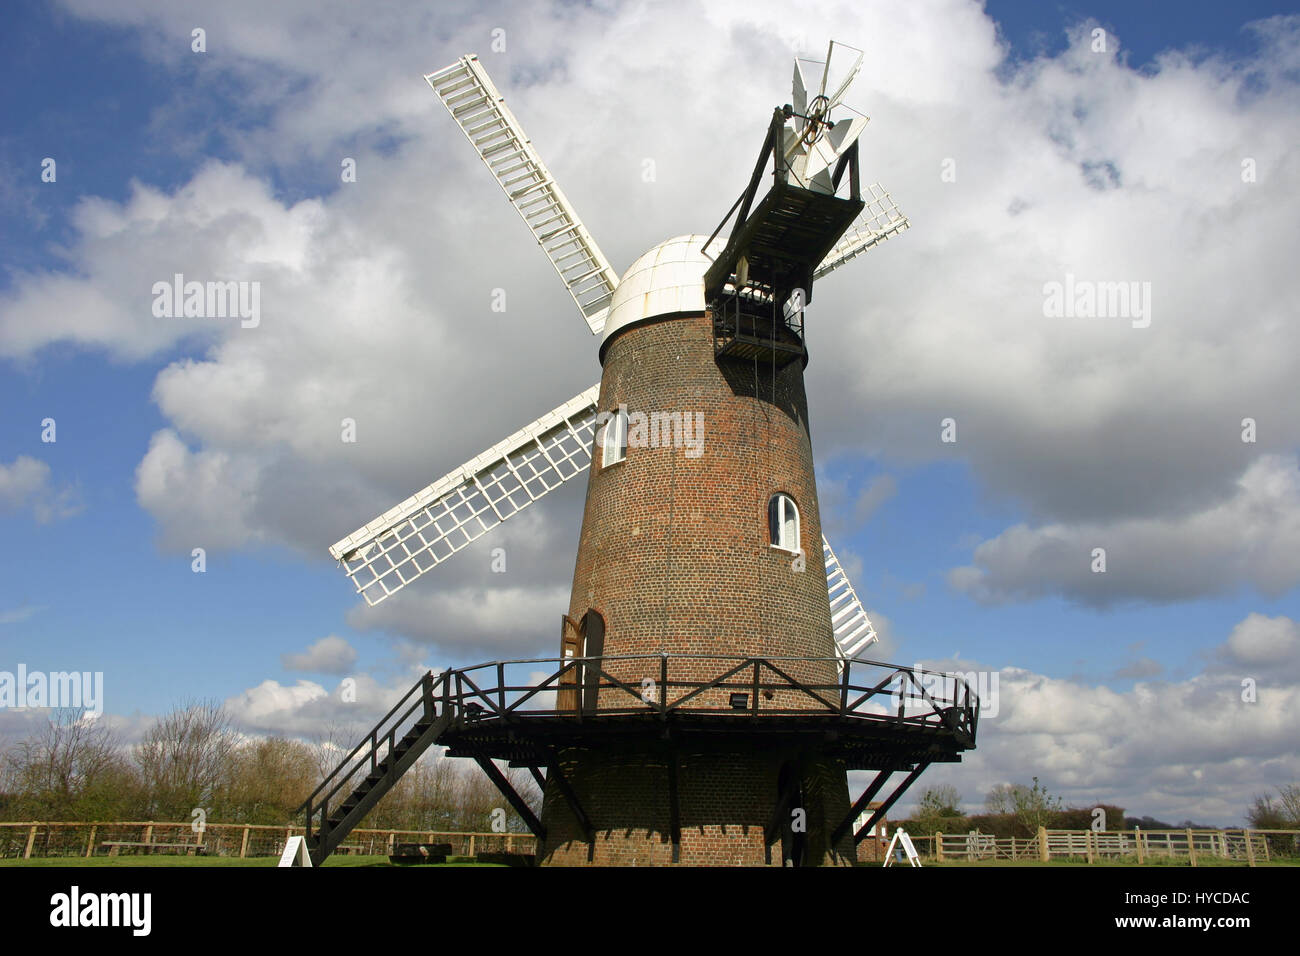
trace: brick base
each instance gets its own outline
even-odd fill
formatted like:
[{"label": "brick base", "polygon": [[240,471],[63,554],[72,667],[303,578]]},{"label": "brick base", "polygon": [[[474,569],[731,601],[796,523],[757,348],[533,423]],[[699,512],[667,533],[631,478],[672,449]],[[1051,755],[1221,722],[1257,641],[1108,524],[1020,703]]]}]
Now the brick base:
[{"label": "brick base", "polygon": [[[652,866],[673,865],[669,805],[669,753],[608,753],[572,750],[561,755],[561,768],[595,829],[595,843],[589,844],[559,787],[552,779],[546,786],[542,818],[549,834],[538,854],[542,865]],[[791,814],[783,814],[783,830],[766,853],[764,835],[778,798],[778,778],[783,765],[801,760],[796,753],[746,753],[678,751],[678,781],[680,865],[781,866],[792,845]],[[804,756],[801,777],[805,820],[803,865],[851,865],[856,856],[850,835],[835,848],[829,845],[829,833],[850,809],[846,771],[837,761]]]}]

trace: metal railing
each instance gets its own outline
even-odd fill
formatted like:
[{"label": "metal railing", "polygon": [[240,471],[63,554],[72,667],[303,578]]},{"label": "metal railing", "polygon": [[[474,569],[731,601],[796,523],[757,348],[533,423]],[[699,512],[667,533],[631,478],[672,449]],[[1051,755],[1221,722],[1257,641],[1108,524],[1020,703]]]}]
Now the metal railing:
[{"label": "metal railing", "polygon": [[968,745],[973,745],[978,718],[978,698],[964,678],[883,663],[859,659],[733,656],[700,654],[645,654],[581,658],[538,658],[493,662],[425,675],[391,709],[297,809],[306,813],[306,832],[310,840],[314,821],[328,821],[330,806],[341,792],[345,798],[357,789],[360,771],[376,777],[403,737],[422,720],[440,725],[439,732],[525,719],[579,720],[640,715],[665,720],[677,714],[720,715],[761,720],[784,716],[824,716],[917,729],[946,730]]},{"label": "metal railing", "polygon": [[443,683],[445,674],[436,678],[431,671],[425,674],[388,712],[357,745],[322,781],[312,793],[294,813],[306,813],[306,836],[311,839],[314,819],[326,820],[329,815],[329,804],[338,793],[346,788],[345,796],[353,792],[356,786],[353,782],[359,770],[365,768],[370,773],[377,772],[379,763],[396,749],[400,730],[403,734],[418,721],[412,719],[416,714],[431,720],[436,717],[435,684]]},{"label": "metal railing", "polygon": [[[821,714],[883,721],[901,725],[943,727],[973,738],[978,717],[978,698],[963,677],[924,671],[919,678],[916,669],[860,659],[734,656],[699,654],[650,654],[579,658],[543,658],[496,662],[445,672],[437,680],[446,684],[445,699],[456,721],[508,720],[520,716],[561,718],[645,714],[664,716],[677,712],[765,716]],[[795,675],[799,672],[820,670],[832,677],[822,681]],[[538,678],[539,665],[559,665],[550,673]],[[512,680],[510,672],[526,668],[528,673]],[[735,697],[737,693],[745,696],[743,707]]]}]

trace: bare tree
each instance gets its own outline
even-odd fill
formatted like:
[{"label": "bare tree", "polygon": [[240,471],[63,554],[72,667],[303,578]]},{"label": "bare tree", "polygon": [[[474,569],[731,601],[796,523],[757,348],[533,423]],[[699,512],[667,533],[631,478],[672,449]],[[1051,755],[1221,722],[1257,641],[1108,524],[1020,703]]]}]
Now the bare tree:
[{"label": "bare tree", "polygon": [[1278,794],[1276,798],[1271,794],[1257,795],[1246,815],[1251,826],[1258,829],[1300,829],[1300,784],[1293,783],[1278,788]]},{"label": "bare tree", "polygon": [[436,748],[421,757],[404,775],[376,807],[368,819],[369,825],[384,828],[415,830],[443,831],[456,829],[459,776],[455,760],[442,756]]},{"label": "bare tree", "polygon": [[12,811],[21,816],[45,820],[80,819],[108,815],[127,808],[133,796],[135,782],[123,756],[119,740],[103,719],[88,716],[84,710],[55,710],[50,721],[33,736],[16,744],[5,756],[7,786],[12,796]]},{"label": "bare tree", "polygon": [[272,737],[242,744],[231,752],[213,811],[222,821],[258,824],[282,824],[288,822],[317,783],[317,759],[313,748],[299,741]]},{"label": "bare tree", "polygon": [[945,784],[925,789],[922,793],[915,811],[910,819],[911,829],[919,833],[931,833],[953,827],[963,817],[960,794],[954,786]]},{"label": "bare tree", "polygon": [[237,740],[230,726],[230,716],[217,701],[199,701],[183,704],[157,720],[136,749],[136,762],[148,797],[145,809],[152,819],[188,820],[194,807],[211,808]]},{"label": "bare tree", "polygon": [[1051,796],[1045,786],[1040,785],[1038,778],[1034,776],[1032,787],[1026,787],[1022,784],[1014,785],[1012,792],[1013,807],[1018,821],[1030,834],[1036,833],[1040,827],[1047,826],[1053,815],[1061,810],[1062,802],[1060,798]]},{"label": "bare tree", "polygon": [[[313,737],[310,744],[314,752],[317,770],[316,784],[321,782],[339,766],[362,738],[368,729],[357,722],[344,723],[332,722]],[[361,759],[354,757],[354,763]]]},{"label": "bare tree", "polygon": [[1008,814],[1014,812],[1015,806],[1014,796],[1017,786],[1009,783],[1000,783],[991,788],[985,797],[985,809],[992,814]]},{"label": "bare tree", "polygon": [[1300,784],[1293,783],[1279,787],[1279,800],[1283,814],[1288,823],[1288,828],[1300,828]]}]

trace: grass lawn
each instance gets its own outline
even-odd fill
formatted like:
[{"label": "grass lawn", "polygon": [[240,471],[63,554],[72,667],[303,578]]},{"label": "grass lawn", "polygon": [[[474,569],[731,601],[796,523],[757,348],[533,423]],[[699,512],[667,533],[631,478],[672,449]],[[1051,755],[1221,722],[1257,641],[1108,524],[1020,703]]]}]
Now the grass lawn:
[{"label": "grass lawn", "polygon": [[[950,860],[938,861],[927,859],[923,861],[923,866],[943,867],[1064,867],[1078,866],[1087,867],[1145,867],[1166,868],[1172,867],[1187,868],[1191,867],[1186,858],[1171,859],[1164,857],[1147,858],[1141,865],[1135,859],[1098,861],[1090,864],[1084,859],[1054,859],[1047,863],[1036,860],[992,860],[972,861]],[[1233,867],[1244,868],[1248,866],[1247,862],[1218,858],[1198,858],[1198,867]],[[1285,860],[1257,861],[1256,867],[1300,867],[1300,860],[1287,859]]]},{"label": "grass lawn", "polygon": [[[67,867],[71,868],[134,867],[276,867],[279,856],[241,858],[231,857],[186,856],[171,854],[152,854],[148,855],[98,856],[88,858],[74,857],[46,857],[27,859],[0,859],[0,867]],[[327,858],[323,867],[394,867],[386,855],[337,855]],[[410,864],[417,869],[431,866],[500,866],[504,864],[479,863],[471,859],[451,857],[447,864]]]}]

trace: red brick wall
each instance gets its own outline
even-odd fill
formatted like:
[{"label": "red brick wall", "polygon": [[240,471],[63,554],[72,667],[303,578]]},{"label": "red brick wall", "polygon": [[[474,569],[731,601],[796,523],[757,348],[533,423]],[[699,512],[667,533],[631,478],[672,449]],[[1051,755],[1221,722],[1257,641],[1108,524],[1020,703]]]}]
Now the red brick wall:
[{"label": "red brick wall", "polygon": [[[606,348],[599,408],[604,412],[625,404],[629,411],[702,412],[704,428],[703,454],[691,459],[682,448],[628,448],[626,460],[603,468],[599,448],[591,471],[569,613],[577,621],[592,607],[605,617],[605,656],[667,652],[772,657],[833,657],[834,651],[801,363],[794,362],[774,377],[770,366],[755,370],[752,364],[719,366],[714,357],[710,318],[697,316],[662,321],[622,331]],[[776,491],[790,494],[799,507],[804,571],[794,571],[794,556],[769,546],[767,503]],[[831,665],[803,675],[833,682]]]},{"label": "red brick wall", "polygon": [[[672,865],[667,756],[662,751],[631,754],[567,752],[561,766],[596,831],[593,859],[588,862],[589,844],[554,782],[546,787],[544,820],[549,831],[539,858],[545,865]],[[682,865],[765,865],[764,835],[778,797],[777,778],[782,763],[799,755],[779,752],[728,751],[692,752],[688,749],[679,753],[678,790]],[[846,816],[849,806],[845,771],[832,760],[806,759],[804,805],[808,828],[807,865],[851,865],[855,858],[851,835],[832,851],[827,834]],[[780,838],[772,843],[770,866],[783,865]]]}]

